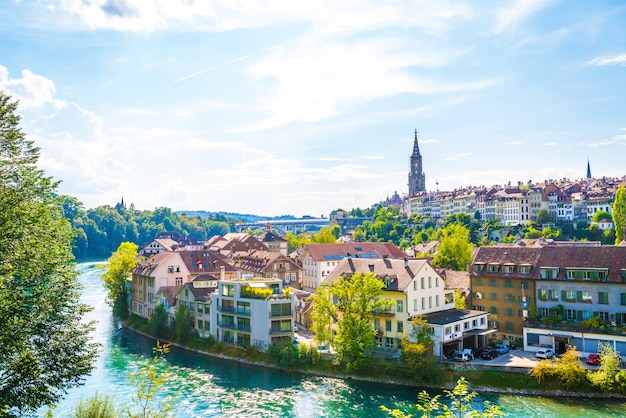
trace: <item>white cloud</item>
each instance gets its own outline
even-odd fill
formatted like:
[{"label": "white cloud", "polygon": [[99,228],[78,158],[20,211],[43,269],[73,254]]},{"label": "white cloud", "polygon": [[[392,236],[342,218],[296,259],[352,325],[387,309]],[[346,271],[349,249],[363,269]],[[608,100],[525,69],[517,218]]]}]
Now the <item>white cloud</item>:
[{"label": "white cloud", "polygon": [[626,65],[626,53],[621,55],[609,56],[597,57],[591,60],[586,64],[590,65],[600,66],[613,65]]},{"label": "white cloud", "polygon": [[14,100],[19,100],[19,106],[22,110],[26,109],[39,108],[47,104],[52,104],[55,108],[59,109],[67,105],[65,102],[55,99],[56,88],[53,81],[43,76],[37,75],[27,69],[22,70],[22,78],[16,79],[11,79],[7,68],[0,65],[0,89],[4,90],[7,94],[11,95]]},{"label": "white cloud", "polygon": [[513,29],[524,19],[544,7],[550,0],[514,0],[496,11],[495,16],[496,22],[493,30],[495,34],[500,34],[505,31]]},{"label": "white cloud", "polygon": [[511,141],[513,142],[509,142],[504,145],[507,145],[509,146],[514,145],[520,145],[524,144],[520,141]]},{"label": "white cloud", "polygon": [[549,143],[545,143],[544,145],[548,147],[552,147],[560,145],[556,142],[551,142]]},{"label": "white cloud", "polygon": [[449,93],[464,90],[481,89],[493,85],[496,81],[486,80],[459,82],[444,82],[416,75],[415,68],[424,67],[438,67],[457,59],[467,52],[460,50],[453,50],[432,52],[415,44],[409,47],[407,39],[367,39],[356,43],[342,42],[336,39],[302,39],[301,41],[272,52],[248,68],[251,76],[257,81],[266,80],[272,85],[258,108],[269,115],[268,119],[247,129],[254,130],[265,129],[293,122],[314,122],[331,118],[341,113],[351,106],[377,99],[406,93],[421,94]]},{"label": "white cloud", "polygon": [[621,134],[623,135],[617,135],[609,139],[607,139],[591,143],[584,143],[584,145],[586,145],[590,147],[595,148],[611,145],[616,144],[626,144],[626,134]]}]

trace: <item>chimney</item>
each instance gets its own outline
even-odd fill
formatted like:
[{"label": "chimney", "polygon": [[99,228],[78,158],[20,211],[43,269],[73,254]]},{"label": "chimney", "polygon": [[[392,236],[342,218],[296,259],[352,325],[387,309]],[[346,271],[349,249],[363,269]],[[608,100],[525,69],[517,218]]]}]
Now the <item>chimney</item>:
[{"label": "chimney", "polygon": [[220,279],[221,281],[225,280],[225,266],[220,266]]},{"label": "chimney", "polygon": [[407,268],[408,268],[408,264],[410,263],[408,263],[408,259],[406,256],[404,259],[404,267]]}]

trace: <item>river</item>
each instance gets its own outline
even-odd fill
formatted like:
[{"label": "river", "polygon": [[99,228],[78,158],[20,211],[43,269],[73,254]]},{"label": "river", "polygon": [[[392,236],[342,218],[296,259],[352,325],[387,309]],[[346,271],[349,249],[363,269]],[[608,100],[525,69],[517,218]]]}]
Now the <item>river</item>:
[{"label": "river", "polygon": [[[166,359],[170,369],[167,393],[160,394],[161,398],[176,394],[174,417],[385,417],[378,407],[383,405],[419,415],[414,406],[419,389],[303,375],[255,367],[189,353],[173,347]],[[82,263],[77,266],[80,273],[79,281],[84,285],[82,300],[94,308],[85,319],[97,321],[94,339],[103,345],[92,375],[87,377],[85,385],[71,390],[53,411],[55,417],[67,417],[81,397],[89,397],[97,392],[112,395],[117,404],[131,404],[135,389],[128,379],[128,373],[145,365],[152,353],[153,341],[117,327],[105,302],[106,292],[101,283],[102,270],[98,269],[95,263]],[[596,400],[481,394],[475,401],[480,407],[485,399],[497,404],[505,411],[507,417],[624,417],[626,403]],[[39,416],[43,416],[47,408],[39,410]]]}]

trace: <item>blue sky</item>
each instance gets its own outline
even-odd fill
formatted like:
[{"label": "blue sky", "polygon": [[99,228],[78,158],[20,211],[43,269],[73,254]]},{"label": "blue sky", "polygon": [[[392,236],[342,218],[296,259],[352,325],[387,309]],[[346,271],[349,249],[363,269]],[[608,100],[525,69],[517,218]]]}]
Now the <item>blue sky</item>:
[{"label": "blue sky", "polygon": [[121,197],[143,210],[164,206],[177,210],[229,211],[265,215],[326,215],[334,208],[367,207],[397,192],[407,193],[407,166],[417,128],[428,190],[451,190],[457,187],[584,177],[588,157],[594,177],[626,175],[626,5],[623,1],[549,0],[503,1],[333,1],[72,0],[4,1],[0,6],[0,88],[20,101],[23,129],[41,150],[40,167],[61,182],[59,192],[77,197],[88,208],[118,202]]}]

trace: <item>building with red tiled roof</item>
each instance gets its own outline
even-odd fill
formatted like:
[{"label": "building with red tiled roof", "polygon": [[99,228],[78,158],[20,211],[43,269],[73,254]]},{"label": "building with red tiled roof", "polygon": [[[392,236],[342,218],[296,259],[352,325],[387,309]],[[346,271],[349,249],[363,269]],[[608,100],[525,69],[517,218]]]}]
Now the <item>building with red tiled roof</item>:
[{"label": "building with red tiled roof", "polygon": [[[600,329],[587,329],[583,337],[574,333],[562,332],[563,324],[567,323],[570,328],[583,330],[589,319],[594,318],[602,324],[601,328],[612,331],[626,329],[626,245],[612,246],[586,245],[582,243],[554,243],[531,246],[504,246],[482,247],[476,252],[470,270],[470,284],[472,292],[472,307],[489,312],[491,325],[498,329],[498,335],[509,338],[523,338],[533,326],[540,325],[549,332],[532,331],[526,345],[533,351],[548,343],[558,353],[562,352],[570,345],[576,345],[580,351],[591,352],[602,338],[613,340],[616,347],[621,345],[620,338],[605,335],[595,338],[586,333],[600,333]],[[550,333],[549,324],[553,324],[559,331]],[[626,336],[621,352],[626,356]],[[525,308],[522,303],[524,297],[529,305]]]},{"label": "building with red tiled roof", "polygon": [[283,282],[283,286],[288,287],[300,288],[301,274],[301,268],[297,261],[287,256],[277,252],[261,251],[251,251],[247,252],[237,253],[233,255],[232,262],[242,275],[249,274],[254,277],[279,279]]},{"label": "building with red tiled roof", "polygon": [[342,259],[349,257],[355,258],[376,259],[388,258],[395,259],[402,259],[407,256],[403,251],[391,243],[377,242],[357,242],[359,243],[335,244],[309,244],[304,247],[300,257],[302,264],[303,272],[302,289],[309,291],[314,291]]}]

